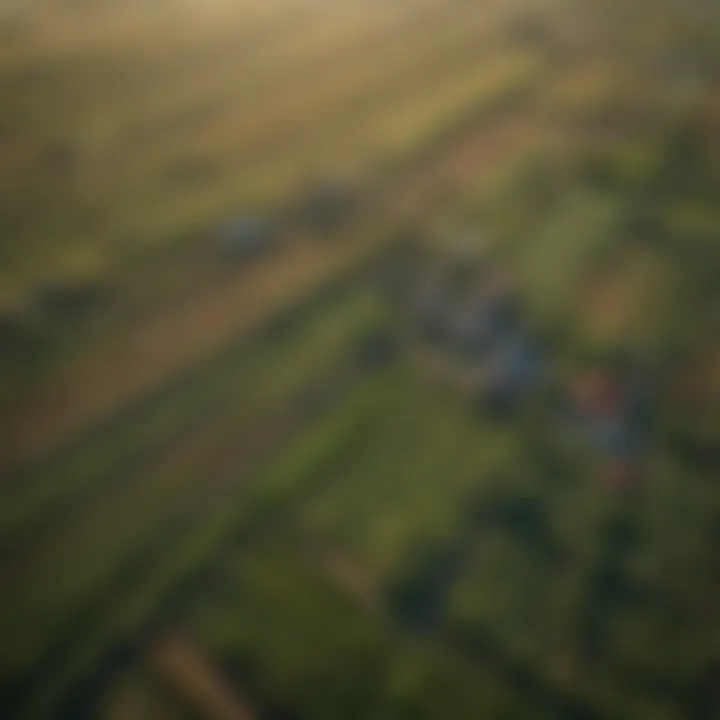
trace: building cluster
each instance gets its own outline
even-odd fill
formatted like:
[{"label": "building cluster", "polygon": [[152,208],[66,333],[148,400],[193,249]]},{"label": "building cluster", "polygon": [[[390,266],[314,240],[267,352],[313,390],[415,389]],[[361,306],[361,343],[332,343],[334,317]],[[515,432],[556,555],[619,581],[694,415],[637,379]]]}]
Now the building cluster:
[{"label": "building cluster", "polygon": [[459,242],[443,242],[435,246],[409,241],[400,245],[382,273],[383,284],[399,308],[403,333],[419,357],[451,384],[463,391],[480,407],[498,417],[507,416],[535,398],[555,428],[589,448],[600,459],[603,476],[609,485],[622,489],[636,485],[644,473],[651,420],[651,393],[647,379],[630,361],[610,360],[592,362],[587,368],[570,372],[568,377],[558,377],[550,344],[542,341],[516,287],[511,272],[476,239],[469,238]]}]

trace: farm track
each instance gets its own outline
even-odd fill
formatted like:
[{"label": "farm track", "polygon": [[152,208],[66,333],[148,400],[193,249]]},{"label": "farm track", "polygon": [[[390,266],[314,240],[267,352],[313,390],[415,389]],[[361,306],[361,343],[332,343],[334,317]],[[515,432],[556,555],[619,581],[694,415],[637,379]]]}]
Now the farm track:
[{"label": "farm track", "polygon": [[491,123],[466,128],[444,148],[424,159],[428,166],[414,169],[410,163],[377,202],[384,226],[373,238],[355,233],[329,247],[326,243],[292,245],[278,258],[271,258],[254,267],[242,269],[158,315],[148,319],[70,368],[65,377],[57,378],[50,387],[39,388],[14,421],[0,453],[1,466],[12,467],[59,446],[94,421],[135,400],[166,379],[219,350],[232,337],[251,331],[269,317],[295,302],[309,290],[367,257],[380,245],[391,228],[429,214],[447,192],[460,185],[467,176],[476,177],[520,149],[541,131],[531,113],[513,112],[493,118]]},{"label": "farm track", "polygon": [[216,720],[256,720],[257,716],[251,708],[249,703],[240,697],[235,688],[231,686],[201,649],[186,637],[176,633],[163,638],[151,651],[151,663],[156,672],[168,683],[176,694],[187,699],[192,707],[197,708],[202,716]]}]

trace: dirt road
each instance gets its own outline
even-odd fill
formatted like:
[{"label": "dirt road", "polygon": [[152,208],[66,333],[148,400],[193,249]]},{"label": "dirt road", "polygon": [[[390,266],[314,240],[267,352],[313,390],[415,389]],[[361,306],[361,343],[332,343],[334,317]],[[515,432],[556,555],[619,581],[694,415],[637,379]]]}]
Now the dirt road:
[{"label": "dirt road", "polygon": [[197,711],[201,717],[211,720],[256,720],[257,716],[251,709],[250,705],[220,673],[211,660],[199,647],[181,634],[174,634],[162,637],[150,651],[150,662],[153,670],[161,677],[174,693]]},{"label": "dirt road", "polygon": [[219,350],[227,341],[255,328],[272,315],[295,303],[310,291],[368,256],[394,225],[425,217],[468,179],[475,180],[497,168],[498,164],[534,142],[541,128],[527,111],[514,113],[512,117],[497,117],[461,133],[405,178],[400,178],[394,190],[381,200],[379,208],[385,232],[375,229],[372,236],[353,230],[336,243],[295,243],[257,264],[229,272],[212,285],[153,315],[89,354],[49,382],[37,387],[7,432],[4,444],[0,444],[0,466],[10,467],[60,445],[84,427],[147,392],[157,384]]}]

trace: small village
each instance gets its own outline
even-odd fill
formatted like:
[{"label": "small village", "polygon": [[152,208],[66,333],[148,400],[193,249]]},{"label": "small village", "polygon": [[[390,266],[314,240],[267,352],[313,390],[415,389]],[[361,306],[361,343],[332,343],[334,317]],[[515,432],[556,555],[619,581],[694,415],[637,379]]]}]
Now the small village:
[{"label": "small village", "polygon": [[604,482],[618,491],[637,489],[645,474],[644,462],[652,423],[652,390],[640,366],[630,358],[611,357],[595,360],[575,369],[566,380],[558,377],[551,344],[543,339],[531,318],[511,274],[479,237],[468,234],[461,238],[443,242],[404,240],[380,278],[382,286],[397,308],[402,337],[429,372],[468,397],[480,410],[501,421],[510,417],[528,403],[539,404],[547,422],[570,441],[581,445],[596,455]]}]

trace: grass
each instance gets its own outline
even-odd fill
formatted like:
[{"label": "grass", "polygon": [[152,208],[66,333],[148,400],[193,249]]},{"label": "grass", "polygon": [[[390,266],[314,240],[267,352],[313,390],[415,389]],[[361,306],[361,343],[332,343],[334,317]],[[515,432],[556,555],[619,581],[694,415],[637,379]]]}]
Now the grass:
[{"label": "grass", "polygon": [[[32,551],[32,564],[21,571],[22,581],[16,580],[3,602],[3,618],[11,624],[4,628],[7,663],[16,636],[23,657],[35,657],[68,623],[79,607],[93,607],[93,600],[115,577],[157,546],[174,557],[173,549],[162,545],[168,532],[183,515],[200,516],[207,524],[222,505],[222,494],[213,495],[212,484],[242,472],[249,449],[237,440],[252,436],[258,418],[267,418],[269,430],[309,388],[323,388],[332,376],[332,369],[347,363],[348,341],[377,320],[379,310],[370,296],[350,292],[319,317],[312,314],[297,324],[285,323],[283,331],[222,359],[199,372],[193,393],[178,392],[173,387],[142,408],[146,425],[138,427],[132,413],[125,426],[113,427],[96,448],[96,460],[88,463],[86,443],[82,443],[60,463],[55,462],[29,485],[21,485],[12,510],[4,516],[5,538],[17,540],[23,527]],[[312,350],[312,359],[295,367],[293,356],[283,352],[283,346],[292,346],[302,353],[303,343]],[[59,570],[52,599],[42,592],[49,567]],[[133,462],[133,480],[117,483],[118,463]],[[59,514],[63,500],[77,515],[70,529]],[[283,378],[283,385],[268,393],[274,375]],[[104,512],[91,511],[101,494]],[[197,425],[198,414],[207,407],[204,424]],[[161,421],[151,434],[148,424]],[[184,429],[190,423],[191,435]]]},{"label": "grass", "polygon": [[[298,510],[301,524],[328,542],[344,547],[381,580],[387,580],[400,572],[414,553],[421,553],[421,548],[441,540],[452,532],[467,498],[482,487],[484,473],[503,449],[503,440],[490,430],[487,443],[482,442],[482,428],[466,406],[424,386],[423,378],[411,375],[395,387],[384,423],[376,428],[370,445],[365,451],[361,460],[348,469],[324,494],[308,501]],[[448,456],[456,459],[454,465],[447,462]]]},{"label": "grass", "polygon": [[[271,472],[264,482],[257,484],[256,494],[240,502],[237,497],[230,503],[221,503],[212,517],[207,513],[196,523],[186,528],[170,552],[162,553],[148,569],[127,588],[129,592],[123,600],[121,609],[117,608],[118,597],[112,599],[113,611],[96,616],[96,621],[85,625],[81,636],[66,656],[60,673],[54,668],[52,675],[43,685],[43,692],[28,701],[27,709],[29,716],[43,715],[60,706],[66,697],[115,644],[142,631],[145,623],[153,621],[164,603],[175,601],[173,594],[181,583],[201,571],[222,546],[239,533],[252,531],[294,500],[295,493],[303,488],[309,468],[316,468],[317,453],[324,447],[342,448],[345,442],[352,442],[372,406],[368,401],[368,393],[365,387],[354,403],[356,410],[348,424],[321,422],[320,427],[310,427],[302,443],[301,466],[285,466]],[[96,592],[103,587],[95,583]]]}]

